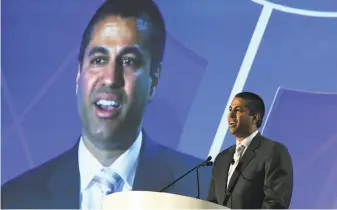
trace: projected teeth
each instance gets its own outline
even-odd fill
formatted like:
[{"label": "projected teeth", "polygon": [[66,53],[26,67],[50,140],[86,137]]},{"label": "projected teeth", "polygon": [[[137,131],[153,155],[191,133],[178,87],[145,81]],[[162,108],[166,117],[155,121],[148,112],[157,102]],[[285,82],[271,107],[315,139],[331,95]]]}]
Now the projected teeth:
[{"label": "projected teeth", "polygon": [[102,108],[115,108],[119,106],[119,104],[115,101],[100,99],[102,100],[97,101],[96,104],[96,105],[101,107]]}]

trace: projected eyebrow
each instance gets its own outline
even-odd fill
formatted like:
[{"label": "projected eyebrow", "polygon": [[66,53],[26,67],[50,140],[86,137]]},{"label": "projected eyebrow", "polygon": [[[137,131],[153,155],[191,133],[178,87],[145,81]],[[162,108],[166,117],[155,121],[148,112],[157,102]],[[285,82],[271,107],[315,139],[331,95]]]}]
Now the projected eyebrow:
[{"label": "projected eyebrow", "polygon": [[91,56],[95,55],[96,54],[100,54],[107,55],[109,54],[108,50],[102,47],[93,47],[90,51],[88,55]]},{"label": "projected eyebrow", "polygon": [[[139,46],[129,46],[131,47],[126,47],[121,50],[118,54],[121,55],[129,54],[133,54],[137,56],[143,56],[143,50],[141,50]],[[90,51],[88,55],[91,56],[96,55],[94,54],[99,54],[108,55],[109,53],[109,51],[103,47],[93,47]]]},{"label": "projected eyebrow", "polygon": [[144,54],[142,50],[141,50],[139,46],[131,46],[127,47],[121,50],[121,52],[119,52],[119,55],[133,54],[138,57],[143,57],[143,53]]}]

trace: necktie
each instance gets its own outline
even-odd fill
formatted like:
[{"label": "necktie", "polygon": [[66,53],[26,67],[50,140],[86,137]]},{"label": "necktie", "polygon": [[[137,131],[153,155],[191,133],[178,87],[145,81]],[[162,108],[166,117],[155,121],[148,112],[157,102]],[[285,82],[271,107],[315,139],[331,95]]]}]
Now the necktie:
[{"label": "necktie", "polygon": [[245,146],[239,143],[236,145],[236,149],[235,152],[233,156],[234,163],[230,165],[230,167],[228,171],[228,172],[227,187],[229,183],[232,175],[242,155],[245,148]]},{"label": "necktie", "polygon": [[107,195],[108,195],[119,190],[119,188],[122,183],[122,179],[117,173],[110,170],[104,168],[94,177],[92,181],[100,188],[104,196]]},{"label": "necktie", "polygon": [[89,192],[89,209],[100,209],[102,205],[103,200],[105,196],[110,194],[116,192],[120,191],[122,186],[123,186],[123,179],[115,172],[108,169],[104,168],[93,178],[92,183],[92,184],[96,186],[93,190]]},{"label": "necktie", "polygon": [[239,143],[236,148],[236,151],[234,155],[234,160],[235,162],[239,161],[242,156],[243,152],[245,148],[245,146]]}]

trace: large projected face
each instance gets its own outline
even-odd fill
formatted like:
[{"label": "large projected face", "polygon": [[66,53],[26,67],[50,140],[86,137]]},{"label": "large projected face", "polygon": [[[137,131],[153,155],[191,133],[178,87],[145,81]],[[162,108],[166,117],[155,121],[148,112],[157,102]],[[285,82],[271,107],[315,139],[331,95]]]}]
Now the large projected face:
[{"label": "large projected face", "polygon": [[86,49],[83,61],[82,69],[80,69],[77,76],[78,90],[78,104],[79,112],[83,125],[83,135],[89,139],[94,140],[96,144],[101,145],[105,147],[110,146],[114,147],[123,139],[131,133],[136,133],[139,128],[147,102],[157,82],[150,74],[151,70],[151,53],[149,45],[147,23],[136,18],[107,17],[96,24],[92,32],[90,41]]}]

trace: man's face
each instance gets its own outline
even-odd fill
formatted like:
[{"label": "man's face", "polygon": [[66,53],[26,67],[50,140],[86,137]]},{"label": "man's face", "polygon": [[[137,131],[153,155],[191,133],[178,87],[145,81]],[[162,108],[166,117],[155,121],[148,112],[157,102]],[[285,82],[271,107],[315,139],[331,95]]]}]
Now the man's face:
[{"label": "man's face", "polygon": [[245,137],[250,134],[250,133],[255,125],[256,121],[255,121],[253,116],[250,115],[249,110],[248,111],[246,104],[248,102],[243,99],[239,98],[234,98],[229,108],[228,122],[229,126],[229,130],[234,136],[239,137]]},{"label": "man's face", "polygon": [[151,54],[150,49],[146,44],[148,30],[137,25],[137,18],[131,18],[107,17],[96,24],[92,32],[90,41],[86,49],[83,61],[82,67],[79,71],[77,77],[78,90],[77,97],[79,113],[82,121],[84,134],[89,138],[95,141],[108,141],[114,138],[117,138],[128,132],[132,132],[139,128],[141,121],[148,99],[152,92],[157,82],[157,78],[150,75],[151,63]]}]

